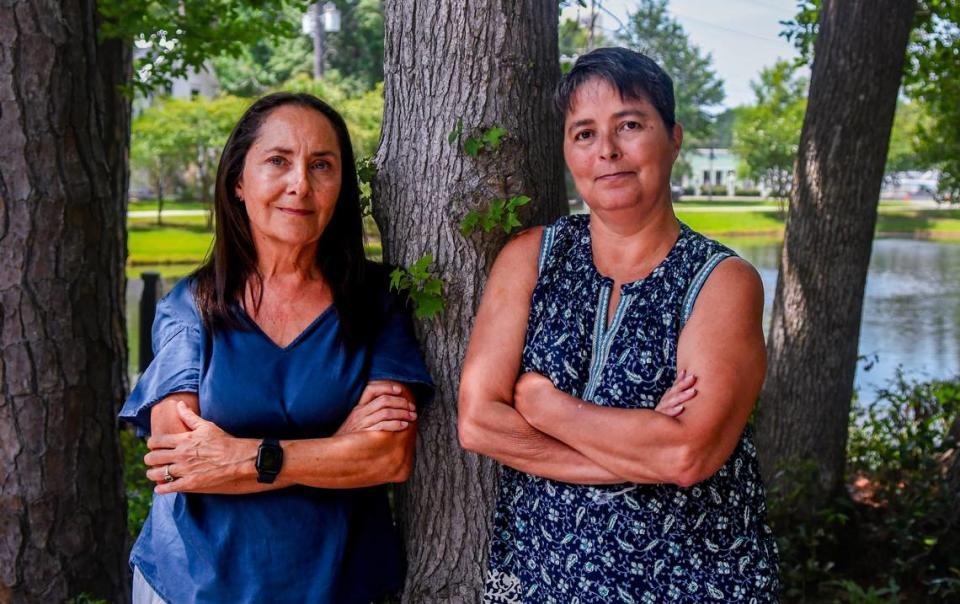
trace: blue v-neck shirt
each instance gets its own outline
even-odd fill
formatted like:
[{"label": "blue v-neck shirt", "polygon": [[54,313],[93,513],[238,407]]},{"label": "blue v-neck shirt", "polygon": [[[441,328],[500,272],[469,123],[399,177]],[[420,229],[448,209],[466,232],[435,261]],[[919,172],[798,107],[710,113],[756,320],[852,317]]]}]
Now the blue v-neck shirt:
[{"label": "blue v-neck shirt", "polygon": [[[168,602],[367,602],[402,585],[403,563],[400,541],[393,526],[384,487],[337,490],[298,486],[263,493],[242,495],[171,494],[154,497],[153,507],[131,554],[131,564],[137,566],[155,591]],[[158,305],[153,330],[155,359],[141,377],[119,415],[143,432],[149,431],[151,406],[174,392],[199,392],[201,415],[236,437],[295,439],[331,436],[349,414],[369,380],[391,379],[412,385],[421,405],[432,395],[432,383],[421,357],[408,315],[396,309],[384,291],[381,307],[386,315],[382,328],[370,345],[351,349],[341,340],[339,318],[332,306],[322,313],[289,345],[280,348],[240,311],[247,329],[207,331],[202,324],[192,293],[193,281],[184,278]]]}]

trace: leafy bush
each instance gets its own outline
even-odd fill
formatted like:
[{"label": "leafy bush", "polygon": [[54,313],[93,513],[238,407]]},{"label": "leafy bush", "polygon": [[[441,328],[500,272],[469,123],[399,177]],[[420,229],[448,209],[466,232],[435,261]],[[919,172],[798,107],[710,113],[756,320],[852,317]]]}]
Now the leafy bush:
[{"label": "leafy bush", "polygon": [[735,188],[734,194],[737,196],[742,196],[757,197],[761,196],[761,192],[759,189],[749,188]]},{"label": "leafy bush", "polygon": [[127,519],[128,531],[132,538],[136,538],[144,524],[152,503],[152,490],[154,485],[145,477],[146,467],[142,460],[148,451],[145,441],[137,436],[133,429],[120,429],[120,441],[123,458],[123,472],[125,491],[127,499]]},{"label": "leafy bush", "polygon": [[777,483],[790,486],[770,493],[770,520],[778,537],[784,601],[895,602],[957,601],[960,597],[960,551],[957,547],[960,525],[957,499],[960,492],[960,464],[957,460],[960,431],[960,378],[950,381],[912,382],[899,373],[887,388],[878,392],[876,402],[865,406],[855,404],[851,416],[847,456],[848,490],[824,509],[811,510],[804,501],[818,477],[814,462],[794,463],[782,469]]},{"label": "leafy bush", "polygon": [[866,407],[855,409],[848,447],[848,476],[853,485],[853,496],[862,509],[862,539],[877,546],[887,564],[879,573],[904,585],[912,583],[937,588],[943,593],[953,579],[951,594],[960,598],[960,548],[948,541],[960,535],[956,510],[959,483],[951,484],[950,463],[955,464],[960,430],[960,381],[909,382],[899,371],[889,388],[879,392],[876,402]]},{"label": "leafy bush", "polygon": [[720,185],[703,185],[701,195],[724,196],[728,195],[728,189],[726,185],[718,184]]}]

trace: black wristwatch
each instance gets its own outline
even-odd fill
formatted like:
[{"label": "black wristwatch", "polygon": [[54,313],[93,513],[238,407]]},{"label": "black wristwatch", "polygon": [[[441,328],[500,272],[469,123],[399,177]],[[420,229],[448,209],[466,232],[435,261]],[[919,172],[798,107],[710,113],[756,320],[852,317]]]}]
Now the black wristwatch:
[{"label": "black wristwatch", "polygon": [[257,482],[269,484],[274,482],[281,469],[283,461],[283,450],[277,439],[271,438],[265,438],[259,446],[255,464],[256,469],[258,473]]}]

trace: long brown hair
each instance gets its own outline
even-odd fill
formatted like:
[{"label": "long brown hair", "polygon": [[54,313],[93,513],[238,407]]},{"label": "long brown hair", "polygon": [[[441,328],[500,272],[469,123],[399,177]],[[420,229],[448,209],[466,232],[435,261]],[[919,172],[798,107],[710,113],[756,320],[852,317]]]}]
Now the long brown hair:
[{"label": "long brown hair", "polygon": [[214,199],[215,233],[211,252],[201,267],[193,274],[197,304],[206,327],[212,331],[225,328],[244,329],[246,325],[238,314],[239,304],[250,279],[259,295],[254,304],[258,309],[262,296],[263,278],[258,269],[256,250],[245,206],[235,193],[237,183],[241,176],[247,154],[268,115],[278,107],[292,105],[313,109],[329,119],[336,133],[341,153],[341,187],[334,211],[319,240],[316,255],[317,266],[333,292],[333,302],[346,340],[350,345],[366,341],[372,331],[371,318],[380,315],[373,308],[368,281],[371,273],[364,252],[359,190],[352,146],[346,125],[338,112],[321,100],[309,94],[280,92],[262,97],[247,109],[229,136],[218,165]]}]

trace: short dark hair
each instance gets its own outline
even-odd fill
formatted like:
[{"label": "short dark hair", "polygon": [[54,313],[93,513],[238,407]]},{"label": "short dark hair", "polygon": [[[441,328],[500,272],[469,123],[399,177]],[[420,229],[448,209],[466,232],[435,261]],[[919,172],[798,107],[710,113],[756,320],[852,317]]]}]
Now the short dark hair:
[{"label": "short dark hair", "polygon": [[333,292],[334,306],[339,317],[342,331],[349,343],[360,343],[369,337],[371,319],[367,302],[368,269],[364,251],[360,197],[353,150],[346,124],[338,112],[317,97],[303,93],[277,92],[258,99],[244,113],[227,140],[217,170],[214,200],[215,230],[211,253],[194,275],[198,308],[208,329],[245,327],[235,312],[236,304],[243,299],[244,289],[251,278],[262,287],[262,276],[258,271],[256,250],[245,206],[236,194],[236,186],[242,174],[246,157],[267,117],[280,106],[295,106],[315,110],[330,120],[337,137],[341,158],[341,187],[331,219],[324,229],[317,247],[316,264]]},{"label": "short dark hair", "polygon": [[570,71],[560,79],[554,97],[554,103],[561,116],[565,116],[570,109],[574,94],[580,86],[595,78],[605,81],[615,88],[624,99],[646,99],[654,106],[668,130],[672,130],[676,122],[674,89],[672,79],[656,62],[646,55],[623,48],[609,47],[611,48],[599,48],[579,57]]}]

